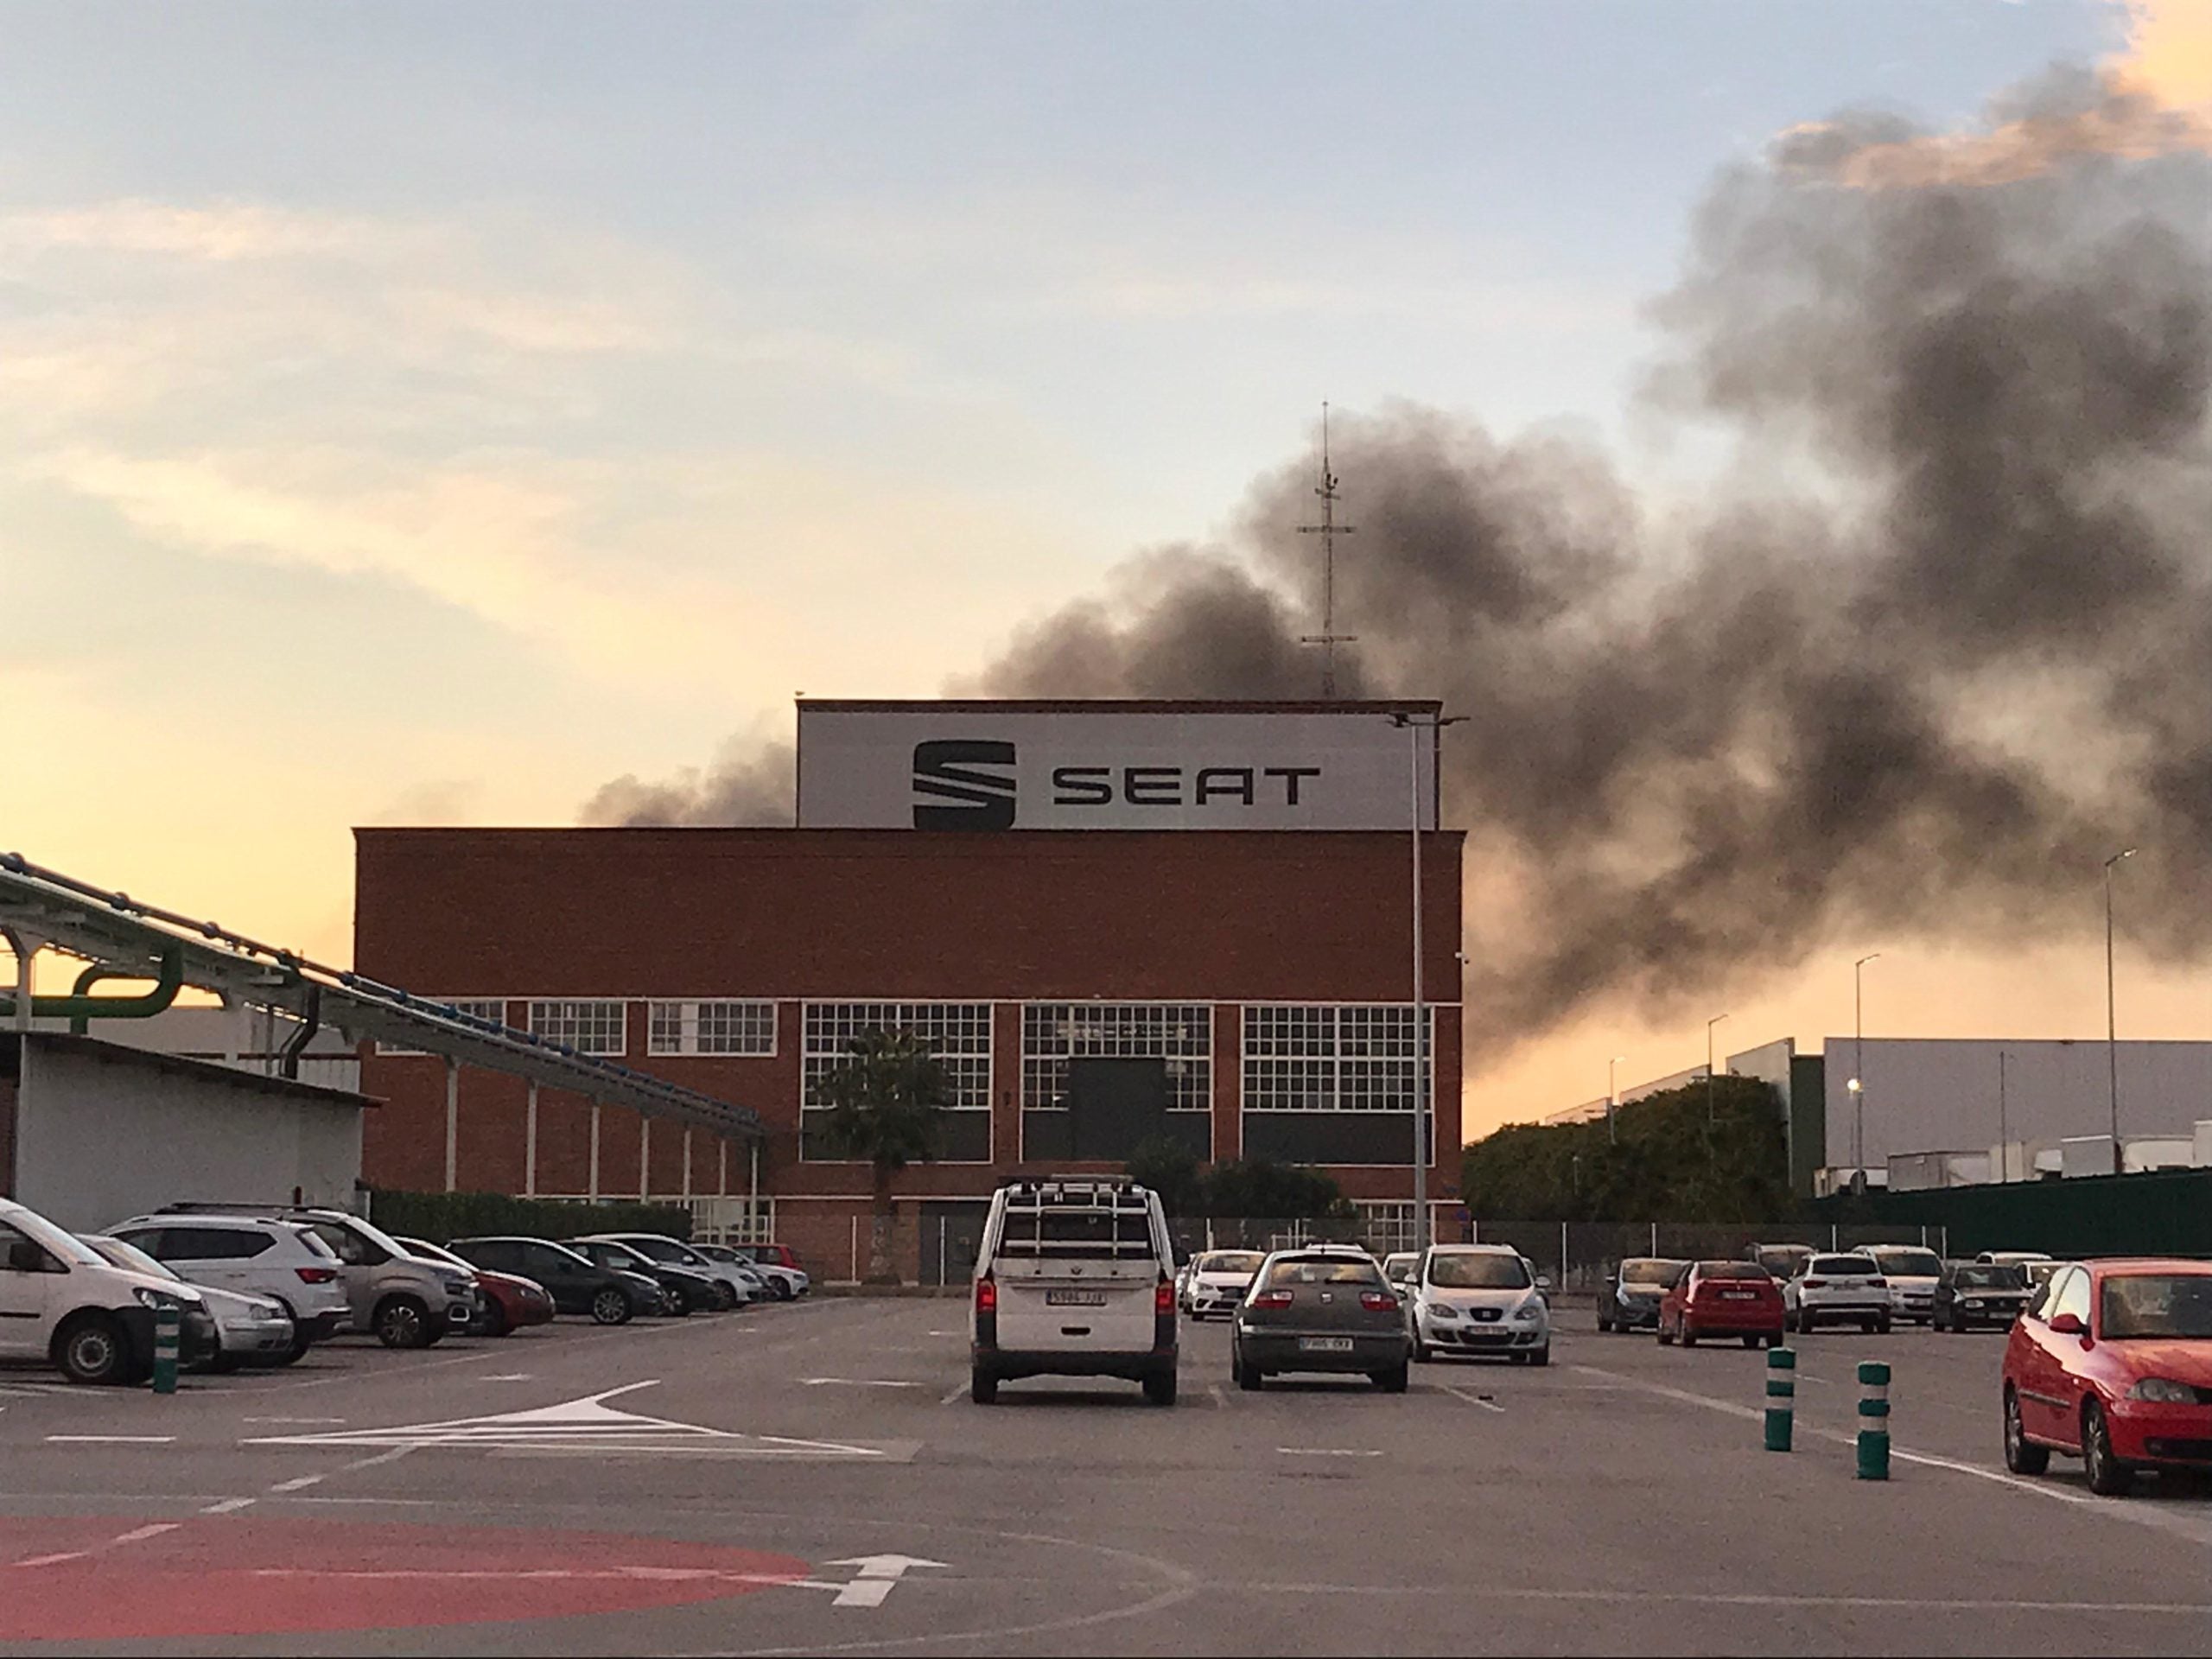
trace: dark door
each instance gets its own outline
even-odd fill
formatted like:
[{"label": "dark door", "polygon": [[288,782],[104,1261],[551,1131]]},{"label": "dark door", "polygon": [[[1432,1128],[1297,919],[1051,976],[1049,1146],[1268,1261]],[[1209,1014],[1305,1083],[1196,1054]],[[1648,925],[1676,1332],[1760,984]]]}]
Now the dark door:
[{"label": "dark door", "polygon": [[971,1279],[989,1205],[988,1201],[925,1201],[922,1205],[919,1232],[919,1282],[925,1285],[960,1285]]}]

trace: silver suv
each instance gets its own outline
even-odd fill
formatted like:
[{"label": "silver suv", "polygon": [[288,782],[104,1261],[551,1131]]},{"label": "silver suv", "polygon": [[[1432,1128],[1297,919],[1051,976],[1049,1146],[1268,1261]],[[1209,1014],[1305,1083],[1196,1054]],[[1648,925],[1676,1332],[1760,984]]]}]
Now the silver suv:
[{"label": "silver suv", "polygon": [[480,1292],[474,1274],[415,1256],[371,1223],[340,1211],[287,1208],[257,1212],[240,1206],[177,1205],[145,1219],[167,1225],[191,1224],[215,1214],[274,1214],[318,1239],[334,1254],[346,1297],[350,1331],[373,1334],[389,1348],[422,1348],[433,1344],[452,1331],[466,1332],[477,1316]]}]

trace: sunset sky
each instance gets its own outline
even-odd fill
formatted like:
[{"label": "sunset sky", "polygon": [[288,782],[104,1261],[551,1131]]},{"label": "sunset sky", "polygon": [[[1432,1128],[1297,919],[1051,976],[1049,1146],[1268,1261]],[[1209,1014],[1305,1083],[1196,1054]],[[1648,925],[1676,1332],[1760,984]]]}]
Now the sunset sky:
[{"label": "sunset sky", "polygon": [[[351,959],[352,825],[565,823],[609,777],[699,766],[734,734],[787,732],[791,696],[930,696],[1144,548],[1219,533],[1255,479],[1310,445],[1320,400],[1357,411],[1408,398],[1512,431],[1551,427],[1598,440],[1654,501],[1694,493],[1701,460],[1640,410],[1651,298],[1672,281],[1704,185],[1791,127],[1871,104],[1948,131],[1981,130],[1991,96],[2056,62],[2126,64],[2171,105],[2212,101],[2212,3],[2044,0],[1587,0],[1587,3],[290,6],[53,3],[10,5],[0,97],[0,849],[340,963]],[[1867,1029],[1890,1035],[2102,1035],[2101,938],[1996,957],[1881,938],[1725,1001],[1724,1049],[1849,1029],[1852,957],[1869,951]],[[1469,1084],[1471,1130],[1593,1097],[1618,1053],[1624,1083],[1702,1060],[1704,1019],[1655,1030],[1598,1006]],[[2122,943],[2122,1034],[2212,1039],[2212,963],[2155,969]]]}]

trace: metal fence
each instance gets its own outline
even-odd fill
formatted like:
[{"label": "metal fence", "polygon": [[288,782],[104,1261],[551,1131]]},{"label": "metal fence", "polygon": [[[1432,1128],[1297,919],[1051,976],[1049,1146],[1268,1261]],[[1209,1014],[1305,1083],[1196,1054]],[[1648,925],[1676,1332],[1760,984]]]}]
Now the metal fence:
[{"label": "metal fence", "polygon": [[1477,1221],[1470,1224],[1471,1242],[1511,1243],[1563,1291],[1595,1293],[1610,1268],[1624,1258],[1650,1255],[1681,1259],[1739,1259],[1751,1244],[1797,1243],[1824,1250],[1844,1250],[1875,1244],[1920,1245],[1944,1255],[1948,1243],[1943,1226],[1645,1223],[1626,1224],[1504,1221]]}]

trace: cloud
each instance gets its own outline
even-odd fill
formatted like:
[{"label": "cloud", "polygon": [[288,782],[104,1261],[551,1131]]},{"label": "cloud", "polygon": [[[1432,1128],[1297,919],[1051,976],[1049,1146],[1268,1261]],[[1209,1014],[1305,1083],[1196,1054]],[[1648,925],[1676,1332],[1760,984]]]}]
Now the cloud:
[{"label": "cloud", "polygon": [[117,253],[168,256],[217,262],[317,257],[391,247],[391,228],[372,221],[236,201],[191,207],[137,198],[0,215],[0,252],[17,254],[53,250],[86,250]]}]

